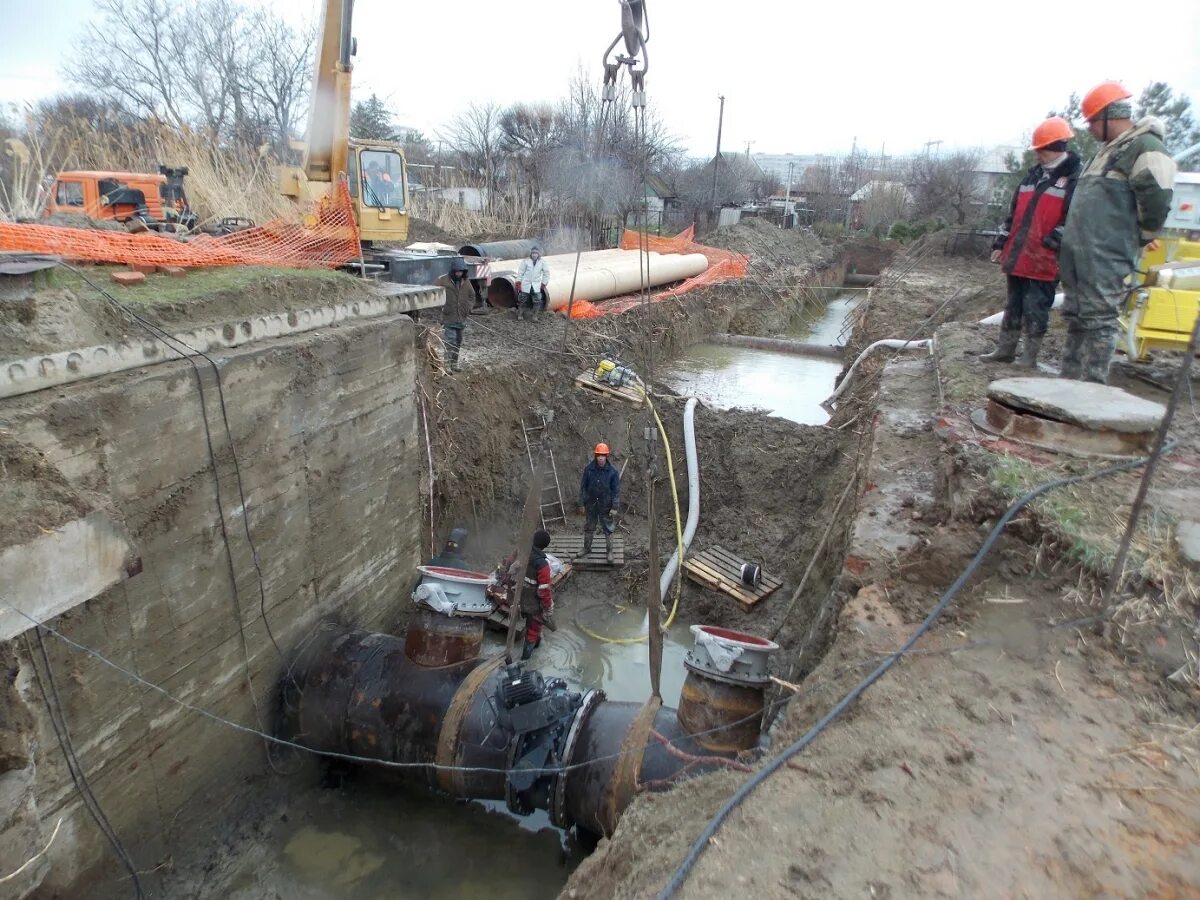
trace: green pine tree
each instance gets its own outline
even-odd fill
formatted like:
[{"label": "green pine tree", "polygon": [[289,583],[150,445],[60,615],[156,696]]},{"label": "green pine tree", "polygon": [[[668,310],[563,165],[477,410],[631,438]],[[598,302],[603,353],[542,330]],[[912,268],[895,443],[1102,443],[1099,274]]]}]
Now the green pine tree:
[{"label": "green pine tree", "polygon": [[350,133],[353,138],[365,140],[382,140],[393,141],[398,140],[399,134],[394,122],[394,115],[383,100],[373,92],[367,100],[353,103],[350,120]]}]

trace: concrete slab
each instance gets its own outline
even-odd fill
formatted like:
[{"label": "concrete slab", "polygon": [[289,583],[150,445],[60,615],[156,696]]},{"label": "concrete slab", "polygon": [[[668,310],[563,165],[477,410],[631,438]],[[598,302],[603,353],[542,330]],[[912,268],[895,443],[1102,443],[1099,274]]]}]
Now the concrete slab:
[{"label": "concrete slab", "polygon": [[1180,555],[1187,564],[1194,568],[1200,568],[1200,522],[1194,521],[1180,521],[1176,528],[1175,540],[1177,549]]},{"label": "concrete slab", "polygon": [[988,395],[991,399],[1009,406],[1090,429],[1115,431],[1125,433],[1142,433],[1156,430],[1166,410],[1162,405],[1135,396],[1117,387],[1058,378],[1016,377],[993,381],[988,387]]}]

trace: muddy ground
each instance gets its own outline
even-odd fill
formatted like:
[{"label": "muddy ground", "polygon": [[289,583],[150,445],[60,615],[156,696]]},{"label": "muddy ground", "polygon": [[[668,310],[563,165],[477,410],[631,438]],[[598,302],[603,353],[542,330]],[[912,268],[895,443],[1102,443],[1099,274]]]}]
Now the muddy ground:
[{"label": "muddy ground", "polygon": [[[1173,509],[1193,496],[1198,436],[1194,406],[1177,425],[1180,447],[1170,458],[1136,545],[1121,609],[1112,625],[1102,625],[1099,589],[1137,477],[1110,480],[1020,514],[963,594],[917,648],[734,812],[707,847],[679,896],[707,897],[749,892],[765,897],[1086,896],[1182,897],[1200,894],[1200,743],[1195,582],[1166,541]],[[863,491],[883,491],[885,479],[916,477],[925,468],[930,495],[901,509],[883,526],[899,535],[906,549],[890,559],[848,560],[831,601],[837,623],[829,650],[797,689],[771,736],[776,750],[797,739],[907,636],[969,560],[1000,512],[1023,490],[1066,471],[1082,471],[1087,461],[1049,459],[960,425],[964,410],[980,403],[986,381],[1014,370],[983,364],[972,354],[988,350],[993,332],[970,323],[1002,307],[1002,280],[994,267],[931,255],[917,260],[900,282],[875,292],[860,317],[855,346],[883,337],[928,337],[941,322],[939,355],[882,373],[890,355],[869,364],[830,424],[880,422],[881,404],[922,392],[932,417],[897,433]],[[613,834],[574,874],[562,895],[572,898],[651,897],[665,884],[705,822],[746,776],[727,774],[694,780],[664,795],[642,795]],[[1121,364],[1113,382],[1138,393],[1155,392]],[[1056,318],[1045,361],[1055,364],[1062,324]],[[1030,480],[1017,485],[1009,470],[1017,466]],[[854,533],[868,533],[874,523],[863,520]]]}]

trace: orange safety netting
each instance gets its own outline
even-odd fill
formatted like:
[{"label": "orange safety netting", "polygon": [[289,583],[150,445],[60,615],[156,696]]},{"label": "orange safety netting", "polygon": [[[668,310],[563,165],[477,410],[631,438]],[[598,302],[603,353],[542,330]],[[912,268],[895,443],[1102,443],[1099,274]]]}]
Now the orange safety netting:
[{"label": "orange safety netting", "polygon": [[336,267],[360,258],[361,248],[348,189],[343,181],[334,195],[313,203],[308,212],[293,218],[281,218],[223,236],[197,235],[183,240],[155,233],[134,234],[116,231],[31,224],[0,223],[0,250],[57,255],[74,260],[150,266],[201,267],[236,266],[309,267]]},{"label": "orange safety netting", "polygon": [[[699,244],[694,241],[694,227],[689,227],[677,235],[669,237],[642,234],[636,231],[624,230],[619,247],[626,250],[644,249],[650,252],[684,254],[700,253],[708,259],[708,268],[700,274],[687,279],[672,287],[652,293],[649,298],[651,303],[676,297],[698,288],[730,280],[741,279],[746,276],[749,258],[743,254]],[[598,303],[584,300],[574,301],[571,312],[572,318],[592,318],[625,312],[645,302],[641,295],[615,298]]]}]

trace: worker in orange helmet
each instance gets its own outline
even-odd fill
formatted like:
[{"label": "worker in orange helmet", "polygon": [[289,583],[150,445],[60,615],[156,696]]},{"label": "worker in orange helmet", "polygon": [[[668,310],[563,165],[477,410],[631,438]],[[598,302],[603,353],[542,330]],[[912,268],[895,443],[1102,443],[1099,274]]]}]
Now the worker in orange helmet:
[{"label": "worker in orange helmet", "polygon": [[1036,369],[1040,346],[1047,329],[1059,274],[1057,257],[1072,196],[1082,165],[1080,157],[1067,148],[1074,133],[1066,119],[1055,116],[1043,122],[1034,130],[1031,147],[1038,161],[1028,172],[1013,195],[1009,213],[993,246],[992,261],[1001,264],[1007,276],[1007,301],[997,348],[991,353],[980,357],[983,361],[1012,363],[1023,331],[1025,337],[1020,363],[1022,367]]},{"label": "worker in orange helmet", "polygon": [[1149,116],[1134,124],[1130,91],[1117,82],[1107,81],[1090,90],[1080,104],[1090,132],[1103,146],[1081,174],[1063,236],[1059,262],[1065,295],[1063,315],[1068,327],[1061,368],[1062,377],[1106,383],[1115,347],[1118,317],[1129,291],[1127,280],[1134,271],[1140,249],[1153,240],[1170,212],[1176,166],[1164,146],[1165,128],[1160,120]]},{"label": "worker in orange helmet", "polygon": [[618,510],[620,494],[620,474],[609,460],[610,448],[606,443],[600,442],[594,446],[592,461],[583,469],[578,502],[580,512],[586,514],[583,550],[577,558],[582,559],[590,555],[594,534],[598,525],[604,531],[606,547],[606,558],[609,563],[614,562],[614,555],[612,535],[614,530],[613,515]]}]

